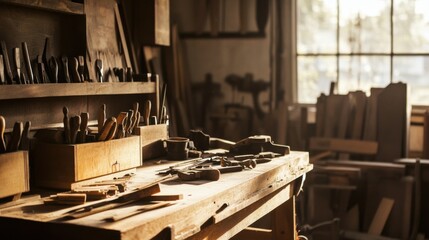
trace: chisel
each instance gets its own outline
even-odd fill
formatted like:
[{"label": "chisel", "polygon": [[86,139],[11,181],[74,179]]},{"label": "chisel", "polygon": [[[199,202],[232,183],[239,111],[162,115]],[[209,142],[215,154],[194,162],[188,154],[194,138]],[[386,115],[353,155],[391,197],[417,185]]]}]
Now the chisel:
[{"label": "chisel", "polygon": [[2,116],[0,116],[0,153],[2,153],[6,152],[6,146],[4,138],[4,134],[6,125],[5,118]]},{"label": "chisel", "polygon": [[13,129],[12,135],[10,140],[7,146],[7,151],[10,152],[17,151],[20,143],[23,130],[23,123],[21,122],[15,122]]},{"label": "chisel", "polygon": [[145,120],[144,118],[144,120],[146,125],[149,125],[149,121],[151,109],[151,102],[150,100],[146,100],[145,104],[144,115]]},{"label": "chisel", "polygon": [[23,131],[21,135],[21,141],[19,147],[20,150],[29,150],[29,135],[31,126],[31,122],[29,121],[27,121],[24,126],[24,127]]},{"label": "chisel", "polygon": [[114,133],[116,132],[117,122],[115,117],[112,117],[106,121],[104,125],[99,134],[99,136],[98,140],[101,141],[109,140],[109,137],[112,137],[112,132],[114,137]]},{"label": "chisel", "polygon": [[32,69],[29,55],[28,51],[28,47],[26,42],[22,42],[22,49],[23,53],[24,63],[26,69],[27,75],[29,82],[29,83],[34,84],[34,77]]},{"label": "chisel", "polygon": [[6,45],[7,44],[3,41],[1,41],[0,44],[1,44],[1,48],[4,62],[6,76],[6,80],[8,84],[13,84],[13,76],[10,64],[8,53]]},{"label": "chisel", "polygon": [[68,58],[66,56],[62,56],[61,58],[63,70],[64,78],[65,83],[70,83],[69,69],[68,66]]},{"label": "chisel", "polygon": [[21,81],[24,79],[21,79],[21,67],[20,52],[19,48],[14,48],[13,51],[13,58],[16,69],[16,74],[14,78],[14,81],[20,84],[24,84],[25,82]]},{"label": "chisel", "polygon": [[48,61],[50,72],[51,76],[50,77],[51,82],[54,83],[58,83],[58,63],[56,59],[52,56]]},{"label": "chisel", "polygon": [[4,68],[3,55],[0,54],[0,84],[6,84],[5,76],[4,72]]},{"label": "chisel", "polygon": [[138,126],[140,118],[139,106],[139,102],[134,102],[133,105],[134,114],[134,118],[133,122],[135,127]]},{"label": "chisel", "polygon": [[81,81],[82,82],[86,81],[85,80],[84,73],[85,67],[84,63],[85,65],[84,57],[82,56],[78,56],[78,70]]},{"label": "chisel", "polygon": [[87,129],[89,118],[89,113],[85,112],[82,112],[80,116],[81,120],[80,127],[80,131],[78,133],[77,142],[80,143],[84,143],[86,141]]},{"label": "chisel", "polygon": [[70,125],[68,116],[68,112],[69,112],[67,107],[63,107],[63,111],[64,117],[63,116],[64,130],[64,140],[66,144],[70,143]]},{"label": "chisel", "polygon": [[81,122],[81,117],[78,115],[70,118],[70,142],[73,144],[75,144],[77,140],[77,134],[79,130]]},{"label": "chisel", "polygon": [[77,58],[73,57],[70,60],[69,65],[70,63],[69,69],[72,81],[72,82],[77,83],[81,82],[81,81],[78,70],[78,66],[79,66]]}]

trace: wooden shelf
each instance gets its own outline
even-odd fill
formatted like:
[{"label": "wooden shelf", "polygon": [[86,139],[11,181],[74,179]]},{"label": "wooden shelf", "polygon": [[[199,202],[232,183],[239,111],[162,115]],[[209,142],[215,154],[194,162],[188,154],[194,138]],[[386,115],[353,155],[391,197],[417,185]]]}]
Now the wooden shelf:
[{"label": "wooden shelf", "polygon": [[42,0],[44,1],[38,0],[0,0],[0,3],[4,3],[11,4],[28,7],[58,12],[70,14],[84,14],[84,8],[82,3],[78,3],[72,2],[69,0]]},{"label": "wooden shelf", "polygon": [[197,38],[203,39],[201,38],[209,39],[230,38],[244,39],[259,38],[265,38],[266,34],[263,32],[248,32],[244,33],[236,32],[220,32],[216,35],[213,35],[209,32],[205,32],[198,34],[194,32],[183,32],[178,35],[182,38],[187,38],[192,39],[190,38],[199,39]]},{"label": "wooden shelf", "polygon": [[156,93],[156,82],[115,82],[113,83],[69,83],[47,84],[21,85],[4,85],[0,86],[0,100],[33,98],[52,97],[83,96],[94,95],[114,95],[137,94],[145,94]]}]

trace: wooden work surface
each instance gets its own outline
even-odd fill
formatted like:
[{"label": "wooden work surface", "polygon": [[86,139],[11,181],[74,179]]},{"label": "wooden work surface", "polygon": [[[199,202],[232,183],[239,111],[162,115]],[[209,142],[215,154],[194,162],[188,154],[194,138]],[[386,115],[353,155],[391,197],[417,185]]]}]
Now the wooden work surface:
[{"label": "wooden work surface", "polygon": [[[105,222],[105,218],[119,213],[132,212],[141,207],[142,203],[138,202],[77,219],[67,220],[61,219],[65,213],[75,208],[55,205],[43,205],[42,200],[37,200],[18,206],[0,209],[0,229],[5,239],[21,239],[25,237],[48,239],[148,239],[165,236],[169,239],[201,239],[207,237],[211,239],[228,239],[260,218],[284,203],[294,195],[297,190],[292,183],[302,181],[294,181],[312,169],[307,152],[297,152],[293,151],[288,155],[277,158],[268,163],[258,164],[256,168],[239,172],[222,174],[218,181],[210,181],[202,180],[185,182],[178,179],[171,179],[160,184],[161,194],[183,194],[183,199],[175,201],[173,205],[143,213],[115,222]],[[134,183],[150,182],[158,178],[155,170],[165,168],[165,164],[157,164],[153,162],[137,170],[137,174],[133,179]]]}]

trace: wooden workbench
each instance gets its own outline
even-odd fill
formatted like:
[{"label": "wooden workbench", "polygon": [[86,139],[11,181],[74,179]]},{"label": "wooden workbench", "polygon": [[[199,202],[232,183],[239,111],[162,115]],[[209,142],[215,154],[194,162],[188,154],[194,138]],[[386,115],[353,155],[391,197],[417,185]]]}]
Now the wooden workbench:
[{"label": "wooden workbench", "polygon": [[[119,240],[150,239],[154,238],[165,239],[228,239],[235,235],[266,214],[274,210],[273,215],[276,220],[272,226],[273,230],[267,233],[272,239],[295,239],[295,217],[294,196],[299,189],[304,175],[312,169],[307,152],[297,152],[293,151],[288,155],[277,158],[268,163],[258,164],[256,168],[239,172],[222,174],[218,181],[209,181],[203,180],[184,182],[177,179],[173,179],[160,184],[161,194],[183,194],[183,199],[175,201],[173,205],[143,213],[115,222],[105,222],[105,218],[118,213],[133,212],[143,204],[138,202],[77,219],[65,220],[60,217],[74,207],[69,207],[53,205],[43,205],[42,199],[36,200],[17,206],[0,209],[0,230],[2,234],[2,239],[88,239]],[[152,181],[158,177],[155,173],[157,169],[165,168],[167,166],[153,163],[138,169],[133,181],[139,183]]]}]

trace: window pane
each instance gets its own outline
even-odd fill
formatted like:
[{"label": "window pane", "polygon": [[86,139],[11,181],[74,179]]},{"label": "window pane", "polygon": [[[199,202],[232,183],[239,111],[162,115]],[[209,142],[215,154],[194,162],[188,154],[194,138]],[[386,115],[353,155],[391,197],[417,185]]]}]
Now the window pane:
[{"label": "window pane", "polygon": [[407,83],[409,87],[410,91],[409,98],[410,103],[416,105],[429,105],[429,57],[419,56],[409,56],[405,57],[394,57],[393,67],[394,67],[393,77],[395,82],[401,81]]},{"label": "window pane", "polygon": [[299,56],[298,59],[298,101],[301,103],[315,103],[318,97],[322,92],[328,94],[329,92],[330,82],[336,81],[336,57],[317,57]]},{"label": "window pane", "polygon": [[356,56],[349,56],[345,57],[340,57],[340,74],[338,86],[338,90],[340,94],[346,94],[350,91],[362,90],[368,94],[369,96],[371,87],[385,87],[389,84],[390,80],[390,57],[370,56],[364,56],[360,57]]},{"label": "window pane", "polygon": [[340,52],[351,53],[386,53],[390,52],[390,0],[340,0]]},{"label": "window pane", "polygon": [[336,19],[337,14],[336,5],[337,5],[336,0],[297,0],[297,53],[336,53]]},{"label": "window pane", "polygon": [[429,52],[429,0],[395,0],[394,11],[394,52],[403,53],[409,52],[414,53]]}]

